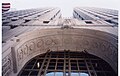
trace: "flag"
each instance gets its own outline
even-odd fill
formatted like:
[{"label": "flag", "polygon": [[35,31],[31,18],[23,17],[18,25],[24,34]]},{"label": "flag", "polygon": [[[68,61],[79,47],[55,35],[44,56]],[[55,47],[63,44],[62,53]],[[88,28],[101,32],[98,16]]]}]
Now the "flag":
[{"label": "flag", "polygon": [[10,3],[2,3],[2,11],[3,13],[10,10]]}]

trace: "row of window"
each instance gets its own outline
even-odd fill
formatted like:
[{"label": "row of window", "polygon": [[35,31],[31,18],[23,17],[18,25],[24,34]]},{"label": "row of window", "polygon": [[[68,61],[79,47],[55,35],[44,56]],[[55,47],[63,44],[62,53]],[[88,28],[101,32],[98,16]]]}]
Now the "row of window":
[{"label": "row of window", "polygon": [[[33,17],[33,19],[38,17],[41,16],[41,14],[38,13],[44,12],[42,15],[44,14],[50,12],[50,10],[47,11],[43,10],[36,10],[32,9],[34,10],[29,10],[21,11],[24,13],[20,14],[19,15],[20,12],[17,13],[19,14],[15,14],[15,11],[14,13],[13,11],[14,14],[13,14],[10,12],[9,11],[8,15],[3,15],[3,19],[2,17],[3,23],[2,21],[3,25],[5,25],[11,22],[12,21],[16,21],[20,19],[24,19],[24,18],[33,16],[34,15],[38,14],[40,15],[38,15],[35,17]],[[25,21],[24,23],[26,23],[30,21],[31,20],[25,19]],[[10,14],[10,15],[9,17],[9,12]],[[23,22],[22,20],[21,23]],[[46,8],[46,10],[47,10],[47,9]],[[53,9],[52,8],[52,10],[53,10]],[[12,15],[11,16],[11,14],[12,14]],[[5,16],[5,17],[4,18],[4,16]],[[14,19],[14,17],[15,17],[15,18]]]},{"label": "row of window", "polygon": [[[59,11],[49,20],[53,20],[60,12],[60,9]],[[59,16],[59,18],[60,18],[60,17]]]},{"label": "row of window", "polygon": [[[103,19],[104,20],[105,19],[105,21],[110,23],[113,24],[118,25],[118,23],[108,19],[107,20],[103,17],[102,17],[98,15],[97,15],[98,14],[105,16],[110,17],[106,14],[105,14],[94,11],[95,12],[95,13],[93,13],[82,9],[84,11],[94,16],[99,19]],[[91,11],[93,11],[92,9]],[[97,14],[94,14],[96,13],[97,13]]]},{"label": "row of window", "polygon": [[[84,20],[83,16],[82,18],[74,9],[74,13],[82,20]],[[75,16],[74,15],[74,17],[75,17]]]}]

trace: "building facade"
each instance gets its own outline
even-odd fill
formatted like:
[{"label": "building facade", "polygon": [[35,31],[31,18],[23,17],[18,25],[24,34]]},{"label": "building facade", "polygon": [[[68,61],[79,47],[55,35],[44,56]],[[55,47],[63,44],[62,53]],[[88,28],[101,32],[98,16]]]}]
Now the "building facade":
[{"label": "building facade", "polygon": [[61,12],[59,8],[48,8],[32,9],[22,10],[4,13],[2,15],[2,33],[3,31],[2,38],[2,75],[5,76],[117,76],[118,74],[118,12],[119,11],[110,9],[83,7],[76,7],[73,11],[73,18],[64,18],[61,16]]}]

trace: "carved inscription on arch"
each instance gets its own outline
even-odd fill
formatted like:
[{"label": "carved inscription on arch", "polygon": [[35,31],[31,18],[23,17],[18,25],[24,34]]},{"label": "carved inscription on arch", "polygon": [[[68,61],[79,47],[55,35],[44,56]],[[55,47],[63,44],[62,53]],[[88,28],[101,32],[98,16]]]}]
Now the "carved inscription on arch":
[{"label": "carved inscription on arch", "polygon": [[[28,55],[33,54],[36,52],[40,51],[45,51],[43,50],[38,50],[36,51],[36,49],[43,48],[45,49],[46,48],[58,46],[58,48],[60,44],[61,45],[63,43],[64,45],[68,45],[67,43],[72,44],[76,46],[76,49],[79,49],[81,51],[80,49],[83,49],[81,50],[86,49],[84,50],[89,49],[88,51],[91,50],[94,52],[99,51],[97,52],[103,53],[103,55],[110,56],[110,59],[116,61],[117,54],[117,50],[114,45],[113,45],[109,42],[95,37],[85,36],[81,35],[83,36],[78,35],[80,36],[73,35],[72,36],[71,38],[70,35],[71,36],[70,34],[68,37],[62,38],[66,40],[63,40],[63,41],[59,38],[58,37],[60,36],[56,35],[55,36],[43,37],[33,39],[26,42],[21,46],[18,48],[17,53],[18,63],[22,62]],[[64,41],[67,40],[69,38],[69,36],[70,38],[69,41],[68,43],[68,41],[66,42]],[[61,40],[62,43],[61,44],[60,41]],[[71,41],[70,41],[71,39],[73,40]],[[109,52],[109,55],[108,54]]]},{"label": "carved inscription on arch", "polygon": [[76,36],[75,38],[74,36],[75,42],[73,43],[78,45],[76,45],[77,47],[75,48],[79,49],[79,48],[83,50],[91,51],[95,53],[96,53],[96,52],[100,54],[100,53],[104,56],[110,57],[108,58],[111,59],[112,62],[110,63],[114,63],[117,62],[118,57],[117,59],[118,55],[117,56],[118,52],[117,45],[116,47],[113,45],[111,45],[113,44],[108,41],[103,40],[98,38],[86,36],[83,36],[79,37],[81,36]]},{"label": "carved inscription on arch", "polygon": [[22,49],[24,50],[23,52],[26,56],[28,53],[28,47],[29,46],[25,45],[24,46]]},{"label": "carved inscription on arch", "polygon": [[53,41],[51,38],[47,38],[45,41],[45,45],[51,45]]},{"label": "carved inscription on arch", "polygon": [[30,42],[28,46],[30,51],[34,51],[35,49],[35,43],[34,42]]},{"label": "carved inscription on arch", "polygon": [[[21,46],[17,49],[17,53],[18,67],[26,57],[30,55],[35,53],[36,52],[41,51],[39,49],[44,47],[45,45],[45,48],[50,48],[48,47],[54,46],[58,44],[58,40],[51,37],[46,37],[42,38],[37,38],[30,40],[26,42]],[[37,48],[38,51],[36,51]]]},{"label": "carved inscription on arch", "polygon": [[12,65],[12,61],[11,54],[8,54],[7,56],[2,59],[2,75],[5,76],[9,76],[11,73],[13,69]]},{"label": "carved inscription on arch", "polygon": [[38,39],[40,40],[37,40],[37,48],[40,48],[43,44],[43,40],[42,39]]}]

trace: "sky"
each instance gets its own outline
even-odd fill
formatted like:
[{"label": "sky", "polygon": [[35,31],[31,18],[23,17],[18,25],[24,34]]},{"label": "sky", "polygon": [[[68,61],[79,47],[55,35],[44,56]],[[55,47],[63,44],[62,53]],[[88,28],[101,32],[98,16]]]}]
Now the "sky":
[{"label": "sky", "polygon": [[1,2],[9,2],[11,3],[11,7],[17,9],[17,10],[24,9],[36,8],[45,7],[59,7],[61,10],[62,16],[65,17],[71,17],[73,12],[73,8],[76,7],[95,7],[108,8],[115,9],[119,9],[119,5],[120,1],[118,0],[4,0]]}]

